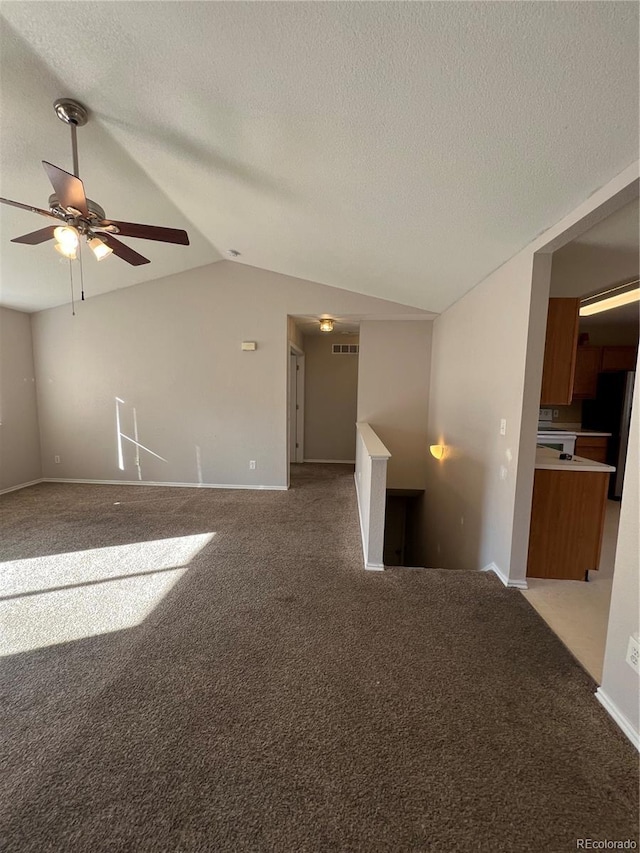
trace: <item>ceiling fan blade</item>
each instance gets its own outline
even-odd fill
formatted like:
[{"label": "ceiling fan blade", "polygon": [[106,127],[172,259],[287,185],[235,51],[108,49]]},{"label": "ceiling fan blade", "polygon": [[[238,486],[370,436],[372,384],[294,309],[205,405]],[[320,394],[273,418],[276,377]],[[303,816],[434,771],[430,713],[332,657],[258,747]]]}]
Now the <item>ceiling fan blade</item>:
[{"label": "ceiling fan blade", "polygon": [[21,236],[17,238],[13,238],[10,242],[32,245],[36,245],[54,238],[54,231],[57,226],[48,226],[44,228]]},{"label": "ceiling fan blade", "polygon": [[73,208],[81,213],[86,218],[89,214],[86,198],[82,181],[77,177],[46,161],[42,161],[45,170],[54,189],[56,195],[60,204],[64,208]]},{"label": "ceiling fan blade", "polygon": [[99,227],[117,226],[118,234],[122,236],[146,239],[183,245],[189,245],[189,238],[187,232],[183,230],[135,223],[124,222],[112,220],[104,220]]},{"label": "ceiling fan blade", "polygon": [[99,239],[112,249],[113,253],[130,264],[136,266],[150,263],[150,260],[146,258],[115,238],[111,234],[100,232]]},{"label": "ceiling fan blade", "polygon": [[17,208],[22,209],[54,219],[59,219],[48,211],[29,205],[21,203],[0,197],[0,203],[6,204]]}]

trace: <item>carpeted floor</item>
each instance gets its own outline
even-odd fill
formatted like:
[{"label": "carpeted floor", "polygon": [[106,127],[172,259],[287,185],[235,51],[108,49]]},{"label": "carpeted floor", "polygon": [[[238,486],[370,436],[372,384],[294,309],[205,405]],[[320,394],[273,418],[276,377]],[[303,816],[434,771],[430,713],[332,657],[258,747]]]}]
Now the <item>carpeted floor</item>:
[{"label": "carpeted floor", "polygon": [[296,465],[290,492],[266,492],[43,484],[1,497],[5,576],[4,622],[18,651],[1,659],[3,756],[0,784],[3,853],[35,853],[303,851],[572,851],[578,838],[638,840],[638,755],[593,697],[595,685],[519,593],[483,573],[396,569],[374,574],[363,571],[352,472],[346,465]]}]

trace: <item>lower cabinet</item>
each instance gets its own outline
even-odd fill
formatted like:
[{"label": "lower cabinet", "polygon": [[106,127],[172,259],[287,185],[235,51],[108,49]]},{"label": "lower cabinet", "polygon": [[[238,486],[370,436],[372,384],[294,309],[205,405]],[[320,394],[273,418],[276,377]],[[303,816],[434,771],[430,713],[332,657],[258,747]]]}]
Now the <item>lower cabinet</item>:
[{"label": "lower cabinet", "polygon": [[585,580],[587,572],[598,568],[602,542],[609,478],[609,472],[586,472],[536,469],[534,483],[527,571],[527,577]]},{"label": "lower cabinet", "polygon": [[575,451],[575,455],[591,460],[606,464],[607,460],[607,446],[608,438],[596,436],[592,437],[586,436],[578,436],[576,440]]}]

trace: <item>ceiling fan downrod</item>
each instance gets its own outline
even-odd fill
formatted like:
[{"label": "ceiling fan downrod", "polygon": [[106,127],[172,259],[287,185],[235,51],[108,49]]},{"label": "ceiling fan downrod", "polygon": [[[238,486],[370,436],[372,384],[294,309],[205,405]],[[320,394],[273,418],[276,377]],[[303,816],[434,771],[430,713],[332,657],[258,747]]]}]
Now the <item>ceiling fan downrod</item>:
[{"label": "ceiling fan downrod", "polygon": [[88,118],[88,111],[83,105],[72,99],[65,98],[57,100],[54,104],[54,109],[59,119],[70,126],[71,132],[73,167],[73,173],[75,177],[79,177],[78,151],[77,148],[77,127],[86,125]]}]

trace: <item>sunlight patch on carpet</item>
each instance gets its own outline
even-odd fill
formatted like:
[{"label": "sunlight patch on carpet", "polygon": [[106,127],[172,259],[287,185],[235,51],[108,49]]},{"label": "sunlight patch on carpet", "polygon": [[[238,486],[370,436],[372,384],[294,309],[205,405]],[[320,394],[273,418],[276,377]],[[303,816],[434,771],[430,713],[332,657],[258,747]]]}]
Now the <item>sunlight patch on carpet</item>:
[{"label": "sunlight patch on carpet", "polygon": [[193,558],[211,541],[215,532],[135,543],[0,563],[0,655],[4,656],[129,628],[139,624],[144,620],[184,574]]}]

